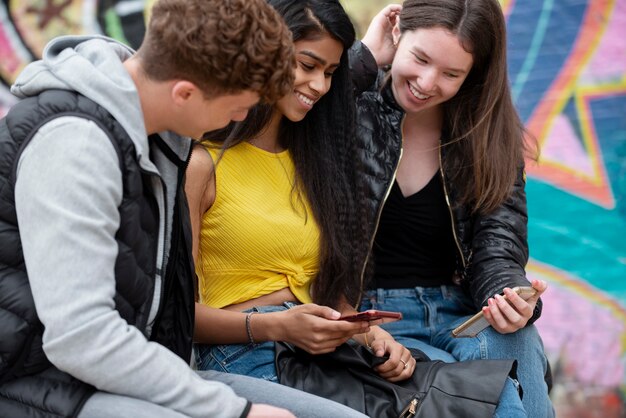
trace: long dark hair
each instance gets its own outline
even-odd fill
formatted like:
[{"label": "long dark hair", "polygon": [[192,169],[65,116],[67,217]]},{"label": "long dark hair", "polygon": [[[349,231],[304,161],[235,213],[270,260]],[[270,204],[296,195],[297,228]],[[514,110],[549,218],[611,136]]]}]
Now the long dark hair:
[{"label": "long dark hair", "polygon": [[[315,39],[326,33],[341,43],[344,49],[338,68],[334,71],[330,90],[315,104],[302,121],[292,122],[283,117],[280,123],[278,138],[281,145],[290,150],[296,169],[296,181],[293,192],[305,195],[321,231],[320,271],[311,288],[313,300],[317,303],[337,308],[343,295],[350,304],[355,304],[360,299],[362,270],[368,249],[367,216],[363,187],[356,166],[355,105],[348,63],[348,50],[355,40],[354,28],[346,12],[337,0],[267,0],[282,15],[292,33],[294,42],[307,39]],[[223,130],[205,135],[205,139],[224,142],[224,146],[228,147],[257,135],[268,123],[272,114],[272,106],[260,105],[253,109],[244,122],[230,125]]]},{"label": "long dark hair", "polygon": [[507,72],[506,42],[506,29],[504,16],[497,0],[405,0],[400,17],[400,33],[424,28],[441,27],[457,36],[465,50],[473,55],[473,66],[458,93],[444,104],[444,135],[450,140],[444,149],[444,162],[452,182],[458,186],[460,201],[471,206],[475,212],[487,213],[501,206],[509,196],[520,168],[524,163],[524,157],[536,158],[537,149],[531,138],[524,142],[524,128],[512,101]]}]

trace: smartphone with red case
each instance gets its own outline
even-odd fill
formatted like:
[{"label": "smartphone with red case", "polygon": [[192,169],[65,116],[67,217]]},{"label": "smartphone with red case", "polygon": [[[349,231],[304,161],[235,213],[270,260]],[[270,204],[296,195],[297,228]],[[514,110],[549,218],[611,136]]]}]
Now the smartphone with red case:
[{"label": "smartphone with red case", "polygon": [[352,322],[363,321],[372,321],[383,320],[384,323],[400,320],[402,319],[402,313],[398,312],[375,310],[367,310],[365,311],[340,317],[339,320],[344,320]]}]

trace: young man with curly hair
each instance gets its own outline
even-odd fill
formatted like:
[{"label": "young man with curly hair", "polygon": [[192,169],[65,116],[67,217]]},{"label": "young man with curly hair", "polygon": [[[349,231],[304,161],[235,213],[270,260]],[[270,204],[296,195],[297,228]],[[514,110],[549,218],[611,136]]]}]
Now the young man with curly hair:
[{"label": "young man with curly hair", "polygon": [[189,367],[193,328],[195,288],[188,209],[183,189],[185,167],[190,158],[191,139],[245,117],[249,108],[261,100],[271,103],[291,88],[294,59],[289,31],[277,13],[263,0],[159,0],[155,5],[144,42],[137,53],[111,39],[95,36],[61,37],[48,44],[42,60],[27,66],[11,89],[21,100],[0,123],[0,416],[65,417],[292,417],[285,407],[301,417],[356,416],[346,408],[279,385],[245,377],[209,372],[200,376]]}]

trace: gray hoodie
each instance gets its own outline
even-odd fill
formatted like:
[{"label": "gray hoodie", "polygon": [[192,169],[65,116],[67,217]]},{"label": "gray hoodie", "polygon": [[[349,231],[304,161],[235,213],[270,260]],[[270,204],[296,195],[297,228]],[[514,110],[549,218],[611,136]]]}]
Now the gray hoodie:
[{"label": "gray hoodie", "polygon": [[[164,347],[147,339],[158,308],[161,278],[157,273],[154,300],[145,334],[125,322],[114,309],[115,279],[114,268],[118,250],[115,235],[120,223],[119,206],[122,199],[122,175],[115,149],[106,135],[94,122],[74,116],[62,116],[42,126],[22,153],[18,165],[15,192],[17,216],[28,275],[39,317],[44,325],[43,348],[48,358],[55,366],[102,391],[129,396],[161,405],[192,417],[238,417],[247,403],[224,384],[203,380],[182,360]],[[155,197],[159,205],[160,222],[157,272],[165,271],[174,196],[175,172],[155,145],[151,155],[139,99],[134,83],[121,63],[134,53],[124,45],[102,36],[60,37],[47,46],[41,60],[27,66],[10,90],[18,97],[25,98],[50,89],[74,90],[106,108],[127,131],[135,145],[141,167],[153,174]],[[190,141],[170,133],[162,133],[163,137],[173,151],[184,157],[189,151]]]}]

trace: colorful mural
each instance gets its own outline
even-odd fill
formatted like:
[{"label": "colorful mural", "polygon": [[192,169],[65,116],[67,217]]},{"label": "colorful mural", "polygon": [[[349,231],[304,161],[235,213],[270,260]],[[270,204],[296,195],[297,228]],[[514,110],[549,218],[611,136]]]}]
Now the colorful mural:
[{"label": "colorful mural", "polygon": [[141,0],[8,0],[0,0],[0,116],[4,115],[14,100],[8,93],[8,88],[25,65],[41,55],[46,43],[53,37],[64,35],[74,35],[98,33],[108,35],[135,47],[140,46],[145,29],[146,12],[153,2]]},{"label": "colorful mural", "polygon": [[[552,394],[559,417],[626,417],[626,66],[626,0],[501,0],[508,24],[510,79],[516,104],[529,132],[542,146],[541,161],[528,167],[529,233],[531,256],[528,271],[530,277],[542,278],[549,282],[550,288],[544,299],[544,315],[537,323],[554,371],[555,384]],[[137,47],[142,39],[146,14],[153,0],[0,0],[0,80],[0,117],[15,101],[6,89],[24,65],[40,55],[47,39],[64,34],[103,33]],[[342,0],[362,33],[372,15],[390,0]]]},{"label": "colorful mural", "polygon": [[538,325],[554,367],[556,385],[553,397],[561,407],[560,416],[626,416],[623,399],[626,328],[626,220],[624,204],[624,184],[626,133],[626,48],[625,42],[626,4],[625,0],[546,1],[503,1],[508,14],[510,79],[516,103],[529,131],[542,145],[541,163],[528,168],[529,230],[532,260],[528,268],[529,276],[545,278],[553,286],[545,298],[546,311]]}]

